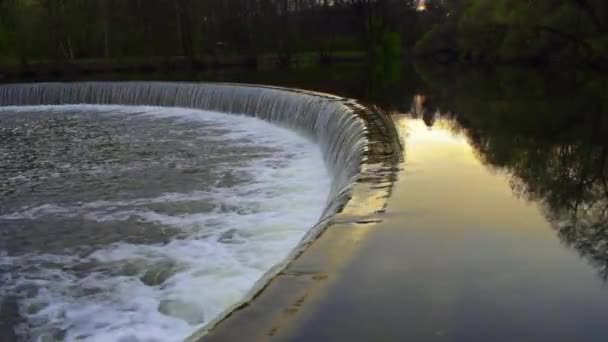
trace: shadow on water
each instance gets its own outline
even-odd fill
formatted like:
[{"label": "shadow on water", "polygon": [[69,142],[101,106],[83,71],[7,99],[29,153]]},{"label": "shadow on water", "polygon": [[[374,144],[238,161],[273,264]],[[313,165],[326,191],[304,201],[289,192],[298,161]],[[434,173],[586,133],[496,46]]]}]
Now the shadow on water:
[{"label": "shadow on water", "polygon": [[426,95],[414,96],[413,113],[421,117],[429,127],[438,119],[448,119],[450,130],[465,134],[481,161],[489,167],[508,173],[512,191],[520,197],[541,205],[544,215],[565,245],[573,248],[594,266],[603,280],[608,280],[608,79],[605,75],[592,75],[580,73],[566,73],[552,74],[509,69],[488,72],[460,70],[435,70],[421,66],[417,69],[427,86]]}]

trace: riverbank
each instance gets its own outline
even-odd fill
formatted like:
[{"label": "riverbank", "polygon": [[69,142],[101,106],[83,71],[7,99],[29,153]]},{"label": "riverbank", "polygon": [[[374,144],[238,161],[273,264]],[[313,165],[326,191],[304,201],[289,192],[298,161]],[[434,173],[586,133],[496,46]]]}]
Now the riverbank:
[{"label": "riverbank", "polygon": [[166,71],[170,72],[181,71],[223,70],[237,68],[242,68],[262,70],[278,68],[304,67],[314,65],[361,62],[366,60],[367,56],[364,52],[354,51],[341,51],[322,55],[315,53],[298,53],[288,57],[277,54],[247,55],[210,55],[193,58],[181,56],[142,58],[110,59],[88,59],[69,61],[42,61],[23,63],[0,63],[0,80],[15,80],[32,79],[44,77],[56,78],[61,77],[73,77],[83,75],[106,73],[122,73]]}]

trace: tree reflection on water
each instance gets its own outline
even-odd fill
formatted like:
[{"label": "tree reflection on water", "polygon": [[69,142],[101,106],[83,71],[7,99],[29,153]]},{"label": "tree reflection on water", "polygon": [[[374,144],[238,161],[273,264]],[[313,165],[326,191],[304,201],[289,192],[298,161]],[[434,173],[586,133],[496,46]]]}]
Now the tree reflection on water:
[{"label": "tree reflection on water", "polygon": [[[478,73],[466,73],[446,75],[435,71],[418,70],[431,89],[428,94],[414,96],[411,113],[423,119],[428,126],[433,126],[439,120],[451,130],[465,135],[483,163],[508,174],[513,192],[522,198],[540,204],[546,217],[565,245],[574,248],[596,268],[603,279],[608,279],[608,78],[576,74],[556,79],[548,79],[528,72],[510,71],[489,76]],[[450,79],[450,84],[441,80]]]}]

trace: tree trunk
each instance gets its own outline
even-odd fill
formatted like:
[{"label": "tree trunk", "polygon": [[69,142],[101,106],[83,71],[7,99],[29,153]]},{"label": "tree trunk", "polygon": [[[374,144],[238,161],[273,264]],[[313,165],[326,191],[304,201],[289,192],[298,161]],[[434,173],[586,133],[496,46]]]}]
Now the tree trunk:
[{"label": "tree trunk", "polygon": [[188,6],[184,0],[176,0],[174,1],[176,12],[176,21],[178,40],[184,56],[190,57],[193,63],[196,61],[193,40],[191,19]]},{"label": "tree trunk", "polygon": [[103,54],[106,59],[110,58],[110,46],[109,19],[109,12],[110,14],[109,8],[110,6],[108,2],[111,0],[101,0],[102,8],[103,31]]}]

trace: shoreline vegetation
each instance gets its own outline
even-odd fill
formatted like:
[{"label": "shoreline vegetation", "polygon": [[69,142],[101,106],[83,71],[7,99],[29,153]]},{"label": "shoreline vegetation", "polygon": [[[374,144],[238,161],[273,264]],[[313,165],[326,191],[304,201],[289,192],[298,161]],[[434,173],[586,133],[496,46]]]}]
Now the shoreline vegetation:
[{"label": "shoreline vegetation", "polygon": [[404,60],[475,65],[518,65],[535,67],[558,66],[608,69],[608,2],[601,0],[549,0],[527,1],[497,0],[171,0],[164,1],[116,0],[0,0],[0,74],[4,77],[59,76],[88,73],[159,70],[211,70],[236,67],[257,68],[295,68],[305,66],[358,61],[366,61],[380,65]]},{"label": "shoreline vegetation", "polygon": [[164,58],[133,58],[118,60],[107,59],[79,60],[61,62],[51,61],[40,61],[27,64],[8,63],[0,63],[0,82],[10,82],[22,80],[62,80],[81,79],[82,76],[107,74],[116,75],[131,75],[145,73],[220,72],[290,70],[321,70],[325,67],[341,65],[361,65],[375,70],[380,68],[384,77],[389,77],[386,73],[394,69],[399,73],[400,65],[426,65],[432,68],[452,68],[456,70],[475,68],[487,69],[515,68],[519,70],[555,70],[590,71],[608,72],[608,59],[602,59],[587,63],[538,63],[534,60],[502,61],[491,62],[480,60],[472,61],[459,59],[453,55],[449,58],[442,54],[414,55],[401,59],[379,61],[371,59],[364,51],[348,51],[324,56],[309,53],[295,54],[287,65],[281,63],[281,57],[277,54],[267,54],[255,56],[206,56],[194,59],[183,56],[176,56]]},{"label": "shoreline vegetation", "polygon": [[0,63],[0,80],[7,79],[74,76],[109,72],[113,73],[191,71],[198,71],[236,69],[250,69],[255,70],[282,69],[329,65],[337,63],[360,63],[367,60],[366,52],[356,51],[342,51],[324,55],[312,53],[300,53],[292,55],[286,63],[280,54],[274,53],[259,55],[234,55],[189,57],[183,56],[112,59],[85,59],[61,61],[37,61],[24,64],[16,63]]},{"label": "shoreline vegetation", "polygon": [[608,69],[608,2],[601,0],[540,0],[536,1],[482,0],[451,0],[454,5],[445,17],[443,22],[437,23],[418,40],[414,48],[415,54],[440,62],[456,62],[473,65],[480,64],[513,65],[540,67],[553,65],[600,68]]}]

